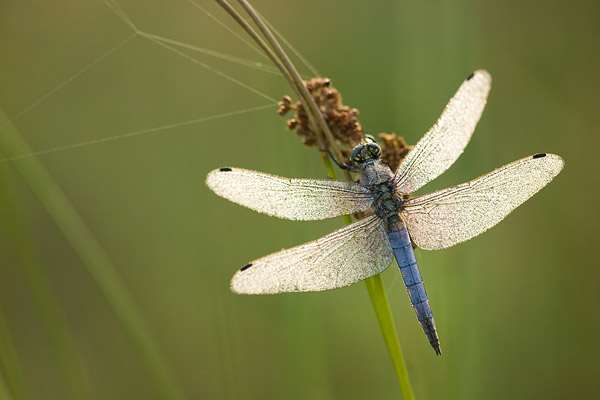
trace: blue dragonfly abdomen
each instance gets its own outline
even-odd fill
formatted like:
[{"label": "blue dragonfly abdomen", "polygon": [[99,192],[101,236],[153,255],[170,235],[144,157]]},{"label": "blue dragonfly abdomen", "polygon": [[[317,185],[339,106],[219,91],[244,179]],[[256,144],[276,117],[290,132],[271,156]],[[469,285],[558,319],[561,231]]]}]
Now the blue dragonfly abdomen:
[{"label": "blue dragonfly abdomen", "polygon": [[391,249],[397,261],[412,304],[420,324],[436,354],[441,355],[440,346],[431,309],[407,229],[400,216],[404,209],[405,195],[399,191],[393,182],[394,175],[388,166],[382,163],[379,158],[380,152],[378,145],[367,143],[362,146],[356,146],[349,158],[361,174],[360,183],[370,191],[373,198],[372,210],[384,223]]},{"label": "blue dragonfly abdomen", "polygon": [[418,319],[431,345],[437,354],[441,355],[441,350],[434,320],[432,312],[419,268],[414,253],[410,238],[405,227],[401,225],[397,225],[390,229],[389,236],[391,245],[412,304]]}]

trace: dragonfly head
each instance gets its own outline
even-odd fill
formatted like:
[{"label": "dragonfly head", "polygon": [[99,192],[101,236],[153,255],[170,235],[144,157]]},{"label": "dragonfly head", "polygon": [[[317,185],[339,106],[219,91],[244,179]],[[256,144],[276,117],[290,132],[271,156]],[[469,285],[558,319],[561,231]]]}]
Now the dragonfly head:
[{"label": "dragonfly head", "polygon": [[352,165],[358,168],[362,164],[368,161],[374,160],[372,161],[378,160],[381,156],[382,152],[381,148],[378,144],[373,141],[368,141],[355,146],[351,153],[350,157],[350,161]]}]

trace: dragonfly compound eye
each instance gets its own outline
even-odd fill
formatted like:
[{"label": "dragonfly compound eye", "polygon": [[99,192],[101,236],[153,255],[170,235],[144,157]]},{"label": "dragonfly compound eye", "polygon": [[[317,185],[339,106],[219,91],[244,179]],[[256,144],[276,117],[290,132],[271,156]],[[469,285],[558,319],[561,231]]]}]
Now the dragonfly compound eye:
[{"label": "dragonfly compound eye", "polygon": [[380,158],[381,154],[381,149],[379,145],[375,143],[364,143],[356,146],[353,150],[350,156],[350,161],[354,166],[358,167],[362,163],[368,160],[375,160]]},{"label": "dragonfly compound eye", "polygon": [[379,159],[381,156],[382,151],[380,146],[376,143],[369,143],[365,146],[367,147],[366,149],[368,153],[368,158],[375,159]]},{"label": "dragonfly compound eye", "polygon": [[365,146],[364,144],[360,144],[355,147],[352,151],[349,159],[350,159],[351,164],[357,167],[361,164],[364,159]]}]

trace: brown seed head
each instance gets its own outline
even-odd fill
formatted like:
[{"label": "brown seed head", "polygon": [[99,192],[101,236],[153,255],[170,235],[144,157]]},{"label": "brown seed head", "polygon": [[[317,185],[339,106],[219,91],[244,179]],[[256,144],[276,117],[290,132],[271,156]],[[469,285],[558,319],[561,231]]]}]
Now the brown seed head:
[{"label": "brown seed head", "polygon": [[[305,84],[310,93],[324,117],[336,141],[345,157],[349,156],[352,148],[362,140],[362,128],[357,118],[358,110],[342,105],[342,98],[339,92],[331,86],[331,80],[324,78],[314,78]],[[313,146],[318,143],[317,136],[321,134],[312,126],[304,108],[300,102],[293,104],[289,96],[285,96],[279,103],[279,114],[284,115],[291,110],[295,110],[294,118],[287,121],[288,129],[296,129],[296,133],[303,138],[303,143],[308,146]],[[328,151],[329,147],[319,150]]]},{"label": "brown seed head", "polygon": [[[307,82],[306,86],[324,117],[345,159],[340,161],[347,162],[353,147],[360,143],[363,137],[363,129],[358,120],[359,111],[355,108],[350,108],[342,104],[342,96],[331,84],[331,80],[324,78],[314,78]],[[297,134],[303,138],[303,143],[309,147],[319,144],[318,136],[320,131],[314,128],[301,102],[293,103],[289,96],[285,96],[279,103],[278,113],[283,116],[292,110],[295,110],[294,117],[287,121],[287,128],[291,130],[295,129]],[[408,146],[402,137],[398,137],[394,134],[381,133],[379,136],[382,149],[382,160],[394,171],[405,156],[413,147]],[[328,151],[329,147],[325,147],[322,151]],[[326,140],[320,141],[327,146]]]},{"label": "brown seed head", "polygon": [[407,144],[402,136],[398,136],[394,133],[389,134],[385,133],[379,133],[379,143],[382,149],[382,154],[381,159],[386,164],[395,172],[400,163],[412,149],[415,146],[409,146]]}]

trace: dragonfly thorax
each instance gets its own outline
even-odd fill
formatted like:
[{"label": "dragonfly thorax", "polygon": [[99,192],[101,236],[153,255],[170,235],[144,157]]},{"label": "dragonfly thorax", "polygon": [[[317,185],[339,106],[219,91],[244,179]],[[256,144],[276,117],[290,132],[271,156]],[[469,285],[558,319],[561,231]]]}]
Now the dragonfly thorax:
[{"label": "dragonfly thorax", "polygon": [[389,167],[378,159],[371,159],[364,162],[359,165],[361,174],[360,179],[360,184],[369,190],[373,198],[373,202],[371,206],[373,212],[386,221],[391,217],[397,216],[402,209],[403,200],[401,194],[397,191],[393,180],[394,176]]}]

